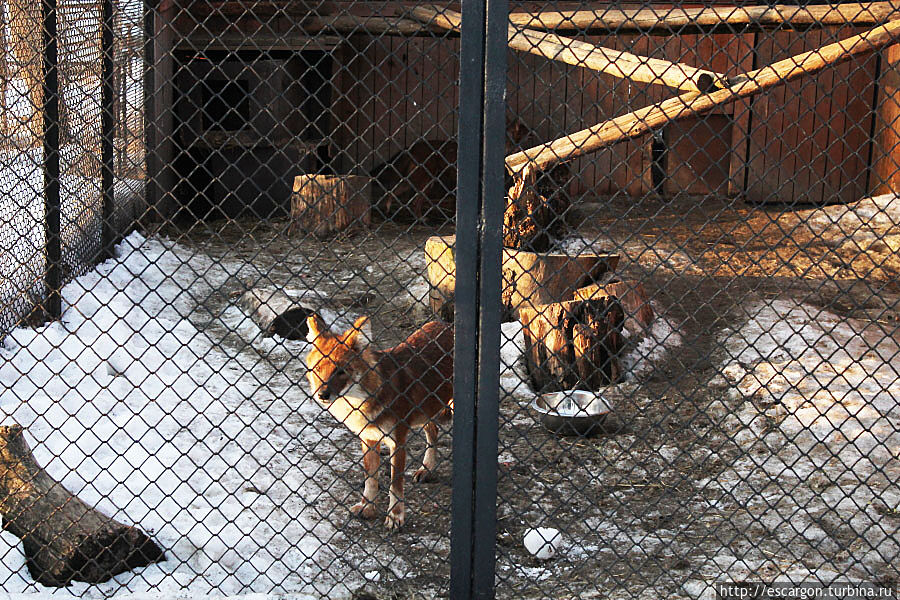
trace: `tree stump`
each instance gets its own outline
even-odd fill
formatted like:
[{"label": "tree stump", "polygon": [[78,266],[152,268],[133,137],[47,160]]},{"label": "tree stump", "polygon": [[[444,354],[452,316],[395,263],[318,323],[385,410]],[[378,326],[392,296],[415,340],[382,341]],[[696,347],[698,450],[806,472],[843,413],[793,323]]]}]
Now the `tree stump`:
[{"label": "tree stump", "polygon": [[[522,306],[535,306],[569,300],[576,289],[596,282],[605,274],[615,269],[620,256],[612,254],[583,254],[576,256],[562,254],[540,253],[504,248],[502,258],[502,299],[504,307],[503,321],[513,321]],[[428,239],[425,248],[428,280],[430,284],[429,301],[432,312],[445,320],[452,320],[456,272],[454,246],[456,236],[435,236]]]},{"label": "tree stump", "polygon": [[0,513],[3,519],[3,528],[22,539],[28,570],[35,581],[44,585],[62,587],[74,580],[95,583],[106,581],[117,574],[164,560],[164,553],[146,534],[134,527],[127,526],[95,510],[73,495],[38,466],[24,437],[22,426],[0,426]]},{"label": "tree stump", "polygon": [[298,300],[279,290],[269,290],[254,288],[240,294],[236,303],[253,322],[268,336],[275,334],[289,340],[305,339],[308,331],[307,319],[310,315],[315,314],[314,310],[304,305]]},{"label": "tree stump", "polygon": [[366,226],[370,224],[371,193],[369,177],[346,175],[307,175],[295,176],[291,201],[291,221],[290,233],[304,231],[319,237],[326,237],[334,233],[356,226]]},{"label": "tree stump", "polygon": [[573,389],[597,390],[603,386],[621,381],[622,371],[618,357],[623,344],[621,330],[625,315],[616,297],[606,296],[587,300],[570,301],[520,309],[519,318],[523,326],[525,346],[524,356],[527,372],[534,391],[541,393]]},{"label": "tree stump", "polygon": [[503,243],[505,247],[536,252],[546,252],[550,249],[553,239],[560,236],[565,224],[563,216],[568,207],[567,201],[568,197],[565,193],[553,193],[550,200],[539,193],[537,187],[538,172],[534,166],[529,164],[525,168],[510,190],[504,215],[503,230]]},{"label": "tree stump", "polygon": [[635,333],[639,333],[649,327],[654,317],[654,313],[642,284],[635,282],[614,281],[603,284],[595,284],[578,289],[574,294],[574,299],[588,299],[609,296],[613,296],[618,299],[625,313],[625,328]]}]

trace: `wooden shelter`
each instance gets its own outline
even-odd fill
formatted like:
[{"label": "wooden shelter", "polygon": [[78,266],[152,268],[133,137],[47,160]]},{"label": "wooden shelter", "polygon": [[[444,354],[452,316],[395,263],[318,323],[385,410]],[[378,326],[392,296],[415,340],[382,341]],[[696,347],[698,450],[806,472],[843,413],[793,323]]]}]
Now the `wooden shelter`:
[{"label": "wooden shelter", "polygon": [[[890,188],[898,178],[893,146],[900,136],[894,117],[900,110],[893,94],[895,46],[884,53],[850,53],[845,61],[706,109],[703,113],[669,122],[572,160],[574,194],[601,195],[624,192],[636,196],[652,192],[727,193],[754,201],[847,202]],[[459,39],[452,25],[422,18],[420,3],[399,2],[377,7],[379,14],[365,14],[365,3],[327,2],[203,2],[178,5],[163,2],[157,51],[160,61],[156,79],[164,87],[179,60],[205,59],[223,50],[299,53],[326,52],[331,58],[323,99],[329,109],[320,129],[329,146],[304,167],[312,170],[323,165],[338,173],[366,175],[421,139],[439,141],[454,138],[457,127]],[[510,111],[532,131],[523,147],[532,147],[684,93],[698,93],[703,86],[718,89],[744,74],[856,35],[900,16],[897,4],[878,2],[835,6],[789,6],[677,8],[662,3],[650,10],[597,7],[592,11],[526,13],[527,5],[517,5],[510,22],[526,47],[541,31],[577,39],[580,44],[608,49],[608,56],[626,54],[688,66],[704,78],[663,85],[597,70],[580,58],[550,60],[539,52],[510,53],[507,97]],[[165,127],[174,128],[171,107],[163,105],[178,94],[174,91],[158,94],[160,158],[177,154]],[[285,173],[284,211],[289,207],[290,184],[298,172]]]}]

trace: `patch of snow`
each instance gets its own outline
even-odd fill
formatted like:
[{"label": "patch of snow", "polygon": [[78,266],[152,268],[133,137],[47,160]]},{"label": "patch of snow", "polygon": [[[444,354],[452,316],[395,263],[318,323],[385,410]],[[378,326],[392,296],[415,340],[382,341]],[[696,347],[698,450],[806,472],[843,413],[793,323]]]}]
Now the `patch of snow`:
[{"label": "patch of snow", "polygon": [[[322,463],[310,449],[334,455],[347,436],[320,419],[322,410],[309,399],[298,358],[306,348],[304,341],[279,344],[251,333],[255,325],[232,306],[211,314],[207,301],[250,267],[244,262],[216,261],[163,239],[147,239],[134,232],[116,247],[115,257],[63,287],[64,318],[39,328],[13,330],[0,349],[0,412],[3,424],[22,424],[38,464],[84,501],[124,523],[138,525],[165,548],[167,560],[96,585],[78,583],[52,592],[57,595],[106,596],[120,589],[174,597],[261,591],[284,594],[348,595],[354,580],[352,565],[344,573],[328,570],[343,536],[321,512],[332,508],[320,502],[351,492],[322,474]],[[27,575],[19,541],[7,533],[0,534],[0,578],[7,593],[50,592]],[[324,312],[325,320],[338,329],[351,319]],[[281,359],[262,362],[257,352]],[[256,352],[247,352],[247,338]],[[329,467],[350,468],[346,463]]]},{"label": "patch of snow", "polygon": [[900,252],[900,234],[894,233],[900,225],[900,197],[892,193],[879,196],[866,198],[854,203],[832,205],[816,209],[810,213],[804,224],[817,236],[839,246],[850,243],[860,250],[865,250],[876,244],[884,244],[893,252]]},{"label": "patch of snow", "polygon": [[[633,348],[622,357],[622,365],[626,373],[627,379],[645,375],[651,372],[659,363],[663,362],[672,350],[682,345],[682,337],[677,331],[677,326],[665,316],[656,303],[652,303],[655,317],[643,335],[629,341],[633,342]],[[634,334],[624,330],[623,335],[627,338],[635,338]]]},{"label": "patch of snow", "polygon": [[737,391],[740,404],[733,418],[735,440],[746,452],[717,480],[748,513],[766,516],[747,523],[748,527],[762,527],[794,553],[825,565],[828,556],[842,556],[839,566],[850,575],[872,579],[899,554],[900,522],[883,516],[900,497],[900,464],[896,457],[900,441],[900,347],[891,333],[876,322],[840,317],[825,310],[791,300],[775,300],[746,306],[747,322],[723,335],[722,343],[727,356],[721,370]]}]

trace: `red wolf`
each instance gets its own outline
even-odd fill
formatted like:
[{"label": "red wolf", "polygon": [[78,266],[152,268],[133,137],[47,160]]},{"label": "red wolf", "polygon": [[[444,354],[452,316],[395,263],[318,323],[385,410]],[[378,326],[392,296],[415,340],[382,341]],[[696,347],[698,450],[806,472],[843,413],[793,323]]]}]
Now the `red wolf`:
[{"label": "red wolf", "polygon": [[372,349],[367,317],[360,317],[348,331],[338,335],[331,333],[319,316],[308,317],[308,339],[312,346],[307,356],[308,378],[313,396],[335,417],[361,439],[363,454],[363,463],[366,475],[362,499],[349,510],[365,519],[375,517],[381,442],[385,443],[391,452],[391,478],[388,513],[385,524],[389,529],[399,528],[405,521],[403,493],[407,438],[412,428],[424,428],[427,444],[423,464],[414,474],[415,481],[425,481],[435,469],[437,457],[435,445],[438,434],[437,421],[446,419],[452,414],[454,337],[452,325],[435,321],[427,323],[395,347],[381,351]]}]

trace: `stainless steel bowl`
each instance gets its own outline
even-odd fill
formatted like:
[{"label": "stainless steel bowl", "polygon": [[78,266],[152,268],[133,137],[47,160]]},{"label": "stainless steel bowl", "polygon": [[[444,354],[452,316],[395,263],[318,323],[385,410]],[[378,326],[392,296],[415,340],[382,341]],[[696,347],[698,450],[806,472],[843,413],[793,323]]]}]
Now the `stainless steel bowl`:
[{"label": "stainless steel bowl", "polygon": [[580,390],[568,390],[564,391],[547,393],[540,396],[532,402],[531,407],[537,413],[542,424],[551,432],[561,435],[574,435],[587,436],[598,432],[611,409],[607,400],[597,393]]}]

